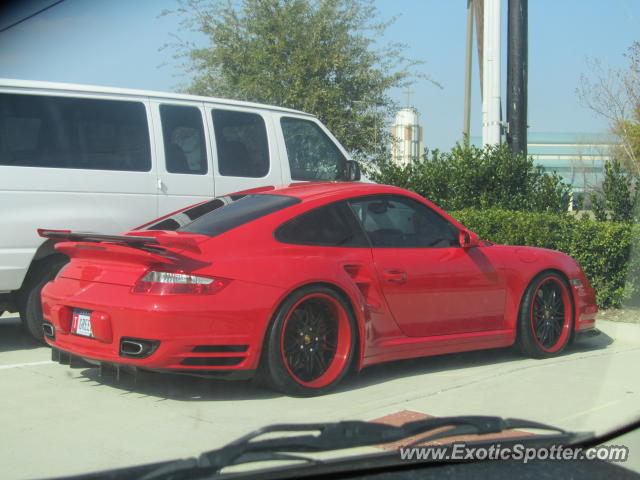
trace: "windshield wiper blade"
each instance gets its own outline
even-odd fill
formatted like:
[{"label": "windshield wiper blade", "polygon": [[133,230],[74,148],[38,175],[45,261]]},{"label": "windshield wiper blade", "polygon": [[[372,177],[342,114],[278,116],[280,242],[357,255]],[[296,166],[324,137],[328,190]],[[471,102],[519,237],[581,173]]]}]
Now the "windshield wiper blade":
[{"label": "windshield wiper blade", "polygon": [[[417,443],[464,434],[472,434],[483,435],[523,428],[551,431],[561,435],[570,433],[561,428],[523,419],[492,416],[455,416],[453,417],[435,417],[409,422],[399,426],[361,421],[344,421],[332,423],[286,424],[275,424],[258,429],[220,448],[202,453],[198,458],[179,460],[166,465],[142,477],[145,480],[173,477],[175,473],[197,472],[203,474],[213,474],[228,466],[267,460],[303,460],[307,462],[317,461],[304,456],[290,455],[282,452],[319,452],[390,443],[445,427],[454,427],[443,432],[439,431],[430,436],[423,436]],[[288,435],[260,440],[255,439],[266,434],[281,433],[286,434],[299,431],[305,435]]]}]

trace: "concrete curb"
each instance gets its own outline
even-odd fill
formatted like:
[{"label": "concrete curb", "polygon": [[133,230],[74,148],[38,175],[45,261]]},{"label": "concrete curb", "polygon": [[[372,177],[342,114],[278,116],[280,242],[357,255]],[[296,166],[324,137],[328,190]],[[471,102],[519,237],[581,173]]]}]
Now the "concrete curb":
[{"label": "concrete curb", "polygon": [[640,324],[627,323],[623,322],[616,322],[604,320],[596,320],[596,328],[615,340],[623,343],[640,344]]}]

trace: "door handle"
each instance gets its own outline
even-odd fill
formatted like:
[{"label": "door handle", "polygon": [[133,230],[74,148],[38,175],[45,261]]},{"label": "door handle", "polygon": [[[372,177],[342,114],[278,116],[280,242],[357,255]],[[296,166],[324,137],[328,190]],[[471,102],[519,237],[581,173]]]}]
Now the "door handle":
[{"label": "door handle", "polygon": [[406,282],[407,276],[405,272],[397,270],[391,270],[384,272],[383,277],[386,282],[391,283],[398,284],[402,284]]}]

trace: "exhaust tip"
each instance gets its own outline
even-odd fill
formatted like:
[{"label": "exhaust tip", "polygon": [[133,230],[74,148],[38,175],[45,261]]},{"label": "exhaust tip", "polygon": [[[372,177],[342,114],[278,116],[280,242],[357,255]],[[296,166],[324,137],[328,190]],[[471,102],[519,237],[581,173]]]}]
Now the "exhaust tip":
[{"label": "exhaust tip", "polygon": [[46,322],[42,325],[44,336],[52,340],[56,339],[55,338],[55,327],[50,323]]},{"label": "exhaust tip", "polygon": [[120,342],[120,356],[127,358],[145,358],[151,355],[158,347],[160,342],[156,340],[152,340],[133,338],[123,337]]},{"label": "exhaust tip", "polygon": [[144,351],[144,347],[141,343],[134,341],[129,340],[121,341],[121,352],[127,355],[133,356],[137,356]]}]

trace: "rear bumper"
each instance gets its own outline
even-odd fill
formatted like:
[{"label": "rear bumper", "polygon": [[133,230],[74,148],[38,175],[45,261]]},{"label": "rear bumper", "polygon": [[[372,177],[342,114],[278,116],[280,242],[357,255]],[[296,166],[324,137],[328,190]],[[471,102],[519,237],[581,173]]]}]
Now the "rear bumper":
[{"label": "rear bumper", "polygon": [[30,265],[36,252],[37,248],[33,247],[21,248],[4,248],[0,247],[0,275],[0,292],[6,292],[18,290],[21,286],[24,280]]},{"label": "rear bumper", "polygon": [[15,295],[12,293],[0,293],[0,311],[6,311],[13,312],[17,311],[17,305]]},{"label": "rear bumper", "polygon": [[51,347],[51,360],[63,365],[67,365],[71,368],[84,368],[99,367],[100,377],[107,372],[114,372],[118,378],[121,372],[136,375],[140,372],[144,371],[162,373],[181,374],[203,378],[231,380],[248,380],[255,376],[256,370],[207,369],[197,370],[188,370],[143,368],[135,365],[100,361],[93,359],[78,356],[63,350]]},{"label": "rear bumper", "polygon": [[[95,365],[114,365],[120,368],[127,368],[200,374],[207,374],[240,371],[253,372],[258,366],[263,338],[276,303],[282,292],[275,288],[234,281],[221,291],[211,295],[176,295],[162,296],[131,293],[129,286],[89,282],[65,278],[59,278],[45,286],[42,293],[43,316],[50,332],[45,338],[48,344],[63,354],[83,359]],[[90,317],[95,338],[80,336],[71,332],[71,315],[74,309],[88,310],[96,313]],[[123,340],[154,345],[140,356],[132,355],[123,348]]]}]

